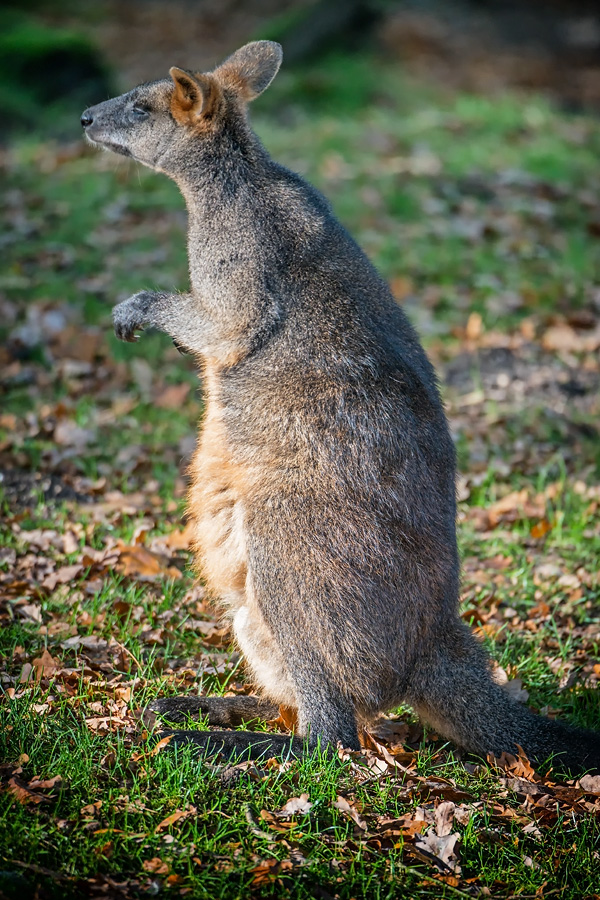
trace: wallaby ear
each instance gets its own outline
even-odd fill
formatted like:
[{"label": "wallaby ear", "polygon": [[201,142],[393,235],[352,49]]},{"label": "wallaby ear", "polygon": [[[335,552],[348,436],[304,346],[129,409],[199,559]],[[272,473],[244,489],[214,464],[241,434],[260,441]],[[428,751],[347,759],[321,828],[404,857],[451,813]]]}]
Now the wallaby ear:
[{"label": "wallaby ear", "polygon": [[171,112],[175,120],[180,124],[195,125],[202,119],[209,120],[214,116],[221,94],[217,81],[211,75],[203,74],[194,75],[176,67],[172,67],[169,72],[174,84],[174,89],[171,101]]},{"label": "wallaby ear", "polygon": [[249,101],[261,94],[271,83],[278,71],[282,60],[282,48],[278,43],[264,40],[249,43],[243,46],[229,57],[214,71],[214,75],[225,85],[235,90],[244,100]]}]

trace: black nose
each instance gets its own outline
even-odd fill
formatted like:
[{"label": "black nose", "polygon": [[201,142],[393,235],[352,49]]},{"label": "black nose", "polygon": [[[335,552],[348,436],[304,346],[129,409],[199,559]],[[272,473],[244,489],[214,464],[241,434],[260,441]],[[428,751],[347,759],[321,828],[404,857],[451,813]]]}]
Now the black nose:
[{"label": "black nose", "polygon": [[81,117],[81,125],[85,128],[93,123],[93,117],[89,110],[85,110]]}]

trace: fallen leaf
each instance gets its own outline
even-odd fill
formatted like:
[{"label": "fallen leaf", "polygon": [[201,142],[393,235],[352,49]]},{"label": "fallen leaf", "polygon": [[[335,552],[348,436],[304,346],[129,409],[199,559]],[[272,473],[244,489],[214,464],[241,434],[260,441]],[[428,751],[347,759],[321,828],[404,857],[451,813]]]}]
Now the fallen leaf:
[{"label": "fallen leaf", "polygon": [[276,859],[261,860],[259,865],[249,871],[252,876],[252,886],[259,886],[271,883],[282,871],[288,871],[292,869],[292,865],[291,860],[284,860],[280,861]]},{"label": "fallen leaf", "polygon": [[99,809],[101,808],[103,801],[99,800],[91,804],[86,805],[80,809],[80,815],[88,817],[91,816],[95,816]]},{"label": "fallen leaf", "polygon": [[74,564],[61,567],[46,577],[42,582],[42,587],[49,591],[54,591],[57,585],[62,584],[71,583],[76,577],[82,573],[84,567],[80,564]]},{"label": "fallen leaf", "polygon": [[478,339],[481,335],[483,330],[483,322],[481,314],[477,312],[473,312],[469,315],[465,329],[465,336],[467,340],[474,341]]},{"label": "fallen leaf", "polygon": [[415,847],[429,855],[433,863],[444,872],[450,870],[456,874],[460,874],[460,868],[458,858],[456,851],[456,845],[460,839],[460,834],[456,833],[440,836],[434,832],[430,832],[425,835],[419,836],[415,838]]},{"label": "fallen leaf", "polygon": [[379,741],[383,741],[388,744],[392,749],[396,747],[402,748],[404,744],[408,741],[409,733],[409,727],[407,723],[401,720],[382,718],[369,727],[369,733]]},{"label": "fallen leaf", "polygon": [[54,431],[54,440],[56,444],[63,446],[74,447],[78,449],[82,449],[87,445],[96,439],[96,432],[92,430],[83,428],[79,426],[74,422],[70,420],[65,420],[58,423]]},{"label": "fallen leaf", "polygon": [[158,539],[162,545],[172,550],[189,550],[194,539],[196,530],[194,522],[190,522],[182,529],[175,529],[168,534]]},{"label": "fallen leaf", "polygon": [[444,801],[435,808],[434,815],[436,834],[441,837],[447,836],[451,833],[455,809],[455,804],[450,801]]},{"label": "fallen leaf", "polygon": [[530,530],[531,537],[538,539],[545,536],[547,534],[552,530],[552,526],[549,521],[545,517],[533,525]]},{"label": "fallen leaf", "polygon": [[529,692],[523,688],[522,681],[519,677],[513,679],[509,679],[502,685],[504,690],[510,695],[512,699],[520,703],[526,703],[529,698]]},{"label": "fallen leaf", "polygon": [[579,785],[584,792],[594,794],[600,794],[600,775],[585,774],[579,781]]},{"label": "fallen leaf", "polygon": [[269,725],[275,728],[287,731],[294,731],[297,727],[298,722],[297,717],[297,708],[280,705],[279,710],[279,715],[274,719],[269,721]]},{"label": "fallen leaf", "polygon": [[173,735],[167,735],[159,740],[155,746],[154,746],[149,755],[152,757],[157,755],[160,751],[170,743],[173,738]]},{"label": "fallen leaf", "polygon": [[540,779],[531,764],[524,751],[520,745],[517,745],[518,755],[517,757],[504,751],[500,757],[488,757],[490,763],[510,773],[516,777],[537,783]]},{"label": "fallen leaf", "polygon": [[32,666],[35,671],[35,675],[36,681],[40,681],[42,677],[49,677],[56,671],[61,668],[61,664],[59,660],[52,657],[48,650],[44,649],[42,655],[32,661]]},{"label": "fallen leaf", "polygon": [[8,792],[12,794],[21,804],[26,805],[31,803],[36,805],[48,800],[42,795],[37,793],[29,788],[30,787],[15,775],[8,781]]},{"label": "fallen leaf", "polygon": [[154,857],[144,861],[142,865],[143,870],[150,873],[159,874],[168,874],[170,867],[168,863],[164,862],[158,857]]},{"label": "fallen leaf", "polygon": [[192,806],[188,806],[185,810],[177,810],[169,816],[164,819],[156,826],[155,831],[157,833],[169,827],[179,820],[195,815],[197,812],[196,808]]},{"label": "fallen leaf", "polygon": [[333,806],[340,811],[352,819],[361,830],[366,831],[367,827],[366,822],[362,819],[354,805],[344,797],[341,795],[337,795],[337,799]]},{"label": "fallen leaf", "polygon": [[61,775],[57,775],[49,779],[39,780],[34,780],[30,781],[28,786],[30,790],[41,789],[50,789],[61,783],[62,779]]},{"label": "fallen leaf", "polygon": [[181,571],[173,566],[166,565],[163,559],[142,545],[132,545],[130,546],[122,546],[120,550],[119,561],[116,567],[121,574],[142,581],[153,581],[160,577],[169,577],[178,579],[182,577]]},{"label": "fallen leaf", "polygon": [[275,816],[281,818],[287,818],[296,814],[305,815],[309,813],[313,805],[309,799],[309,795],[305,793],[298,797],[294,797],[288,800],[286,804],[281,809],[274,813]]},{"label": "fallen leaf", "polygon": [[38,604],[25,604],[17,608],[18,615],[22,617],[41,624],[43,620],[42,617],[41,606]]}]

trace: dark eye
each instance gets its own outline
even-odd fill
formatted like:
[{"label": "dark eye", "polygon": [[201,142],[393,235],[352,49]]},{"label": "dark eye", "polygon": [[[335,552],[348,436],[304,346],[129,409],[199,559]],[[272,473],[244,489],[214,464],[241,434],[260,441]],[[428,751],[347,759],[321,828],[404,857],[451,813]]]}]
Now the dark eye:
[{"label": "dark eye", "polygon": [[147,118],[151,110],[147,107],[139,104],[133,105],[133,113],[136,118],[140,119]]}]

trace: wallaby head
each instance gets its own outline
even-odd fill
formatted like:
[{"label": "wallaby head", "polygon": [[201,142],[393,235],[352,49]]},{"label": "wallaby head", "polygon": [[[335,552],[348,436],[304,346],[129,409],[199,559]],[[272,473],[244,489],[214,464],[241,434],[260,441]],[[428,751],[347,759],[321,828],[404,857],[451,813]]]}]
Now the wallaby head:
[{"label": "wallaby head", "polygon": [[234,137],[238,140],[250,132],[246,125],[246,104],[264,91],[276,75],[281,63],[282,53],[280,45],[270,41],[256,41],[242,47],[210,73],[193,73],[174,67],[169,70],[170,77],[141,85],[124,94],[89,108],[82,113],[81,122],[87,138],[93,143],[129,157],[167,175],[178,176],[181,171],[181,160],[220,144],[223,137]]}]

